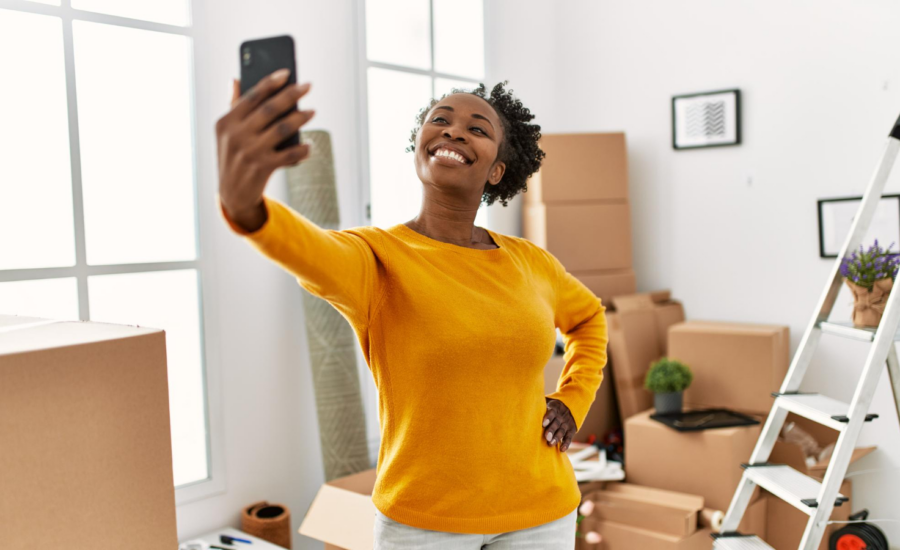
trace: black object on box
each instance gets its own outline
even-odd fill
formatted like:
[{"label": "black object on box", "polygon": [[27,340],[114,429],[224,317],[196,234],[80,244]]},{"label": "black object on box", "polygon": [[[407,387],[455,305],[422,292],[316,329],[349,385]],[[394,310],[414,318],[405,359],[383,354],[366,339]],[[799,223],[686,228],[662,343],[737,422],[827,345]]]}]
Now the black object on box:
[{"label": "black object on box", "polygon": [[678,431],[699,431],[709,429],[757,425],[761,423],[749,416],[725,409],[704,409],[683,412],[662,414],[654,413],[649,417]]}]

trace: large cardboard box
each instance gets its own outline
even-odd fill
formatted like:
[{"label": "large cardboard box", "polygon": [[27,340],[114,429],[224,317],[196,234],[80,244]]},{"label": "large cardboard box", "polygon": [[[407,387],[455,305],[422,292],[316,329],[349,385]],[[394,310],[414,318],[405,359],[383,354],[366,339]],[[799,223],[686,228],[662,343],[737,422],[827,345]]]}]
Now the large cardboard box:
[{"label": "large cardboard box", "polygon": [[694,432],[680,432],[650,418],[651,410],[647,410],[624,421],[625,468],[627,479],[631,483],[703,496],[706,507],[723,511],[727,509],[742,476],[741,464],[748,461],[761,431],[761,425],[713,429]]},{"label": "large cardboard box", "polygon": [[[621,426],[618,414],[613,387],[614,383],[611,376],[611,370],[608,366],[603,368],[603,380],[595,395],[594,401],[577,433],[572,440],[576,442],[586,442],[591,435],[595,435],[598,440],[602,439],[604,435]],[[545,394],[550,394],[557,391],[557,385],[565,363],[564,355],[554,355],[545,367]]]},{"label": "large cardboard box", "polygon": [[628,201],[590,202],[555,204],[523,204],[523,236],[552,254],[571,272],[581,271],[626,269],[632,267],[631,221]]},{"label": "large cardboard box", "polygon": [[299,533],[323,542],[325,550],[372,550],[374,543],[374,524],[376,517],[376,509],[371,499],[376,479],[376,469],[371,469],[327,482],[321,486],[299,528]]},{"label": "large cardboard box", "polygon": [[584,497],[593,502],[595,506],[591,516],[597,519],[650,530],[678,537],[685,537],[694,533],[698,527],[698,515],[704,506],[704,500],[701,496],[664,490],[627,483],[609,483],[604,490],[595,491]]},{"label": "large cardboard box", "polygon": [[[788,465],[802,473],[819,480],[823,479],[831,459],[819,460],[813,465],[808,465],[802,448],[797,444],[787,442],[780,438],[776,442],[768,462]],[[789,422],[794,422],[797,426],[811,435],[822,448],[837,441],[839,435],[838,432],[808,419],[797,415],[793,413],[789,413],[783,426],[787,426]],[[851,455],[850,464],[871,453],[875,450],[876,446],[856,447]]]},{"label": "large cardboard box", "polygon": [[571,273],[596,295],[600,298],[602,303],[607,306],[611,305],[612,298],[617,296],[634,294],[636,291],[636,277],[632,268],[627,269],[598,271],[576,271]]},{"label": "large cardboard box", "polygon": [[4,547],[22,549],[88,547],[100,550],[177,548],[177,539],[169,407],[165,332],[159,329],[81,321],[61,321],[0,315],[0,482],[0,519]]},{"label": "large cardboard box", "polygon": [[531,177],[527,183],[528,190],[522,197],[526,203],[548,203],[618,199],[628,199],[628,178],[625,134],[618,133],[543,134],[539,144],[546,154],[540,170]]},{"label": "large cardboard box", "polygon": [[669,357],[682,361],[690,367],[694,374],[694,380],[684,394],[685,405],[692,408],[718,407],[759,414],[767,414],[772,404],[771,392],[778,392],[790,364],[789,347],[789,326],[702,321],[688,321],[672,327],[669,332]]},{"label": "large cardboard box", "polygon": [[[777,497],[766,491],[762,491],[763,498],[767,503],[766,536],[762,538],[776,550],[796,550],[799,546],[809,516]],[[836,521],[847,521],[852,511],[852,485],[850,480],[845,480],[841,487],[840,492],[850,500],[835,508],[830,519]],[[832,532],[845,526],[841,524],[829,524],[825,530],[825,534],[819,546],[819,550],[828,550],[829,546],[828,541]]]},{"label": "large cardboard box", "polygon": [[667,334],[670,326],[684,321],[684,310],[681,303],[671,300],[668,291],[614,297],[612,301],[615,313],[607,312],[609,362],[613,371],[620,417],[626,419],[653,406],[653,395],[643,385],[646,374],[651,364],[667,352]]}]

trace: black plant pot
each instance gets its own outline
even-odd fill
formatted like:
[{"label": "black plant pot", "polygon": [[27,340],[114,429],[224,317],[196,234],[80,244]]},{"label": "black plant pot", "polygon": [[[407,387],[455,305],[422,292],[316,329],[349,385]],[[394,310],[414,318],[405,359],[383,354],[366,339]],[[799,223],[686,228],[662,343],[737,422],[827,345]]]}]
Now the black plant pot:
[{"label": "black plant pot", "polygon": [[664,393],[654,393],[654,404],[657,414],[681,413],[683,407],[683,391],[678,392]]}]

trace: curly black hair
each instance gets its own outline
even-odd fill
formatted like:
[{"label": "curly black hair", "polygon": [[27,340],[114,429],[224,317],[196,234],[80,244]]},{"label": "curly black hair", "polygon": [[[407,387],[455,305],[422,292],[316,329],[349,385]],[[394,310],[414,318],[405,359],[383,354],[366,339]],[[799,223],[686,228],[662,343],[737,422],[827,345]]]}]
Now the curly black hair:
[{"label": "curly black hair", "polygon": [[482,200],[488,207],[498,199],[504,207],[508,206],[508,201],[521,191],[527,191],[527,179],[539,169],[545,154],[538,145],[541,134],[539,125],[529,123],[534,117],[521,101],[513,96],[513,89],[503,90],[508,81],[504,81],[495,85],[487,98],[485,85],[481,82],[475,89],[455,88],[438,99],[432,99],[429,105],[420,110],[416,118],[416,126],[412,131],[410,139],[411,145],[405,151],[410,152],[415,150],[416,135],[424,123],[425,116],[438,102],[455,93],[469,93],[485,99],[494,109],[503,124],[503,140],[499,147],[498,160],[504,162],[506,167],[501,181],[495,185],[485,184]]}]

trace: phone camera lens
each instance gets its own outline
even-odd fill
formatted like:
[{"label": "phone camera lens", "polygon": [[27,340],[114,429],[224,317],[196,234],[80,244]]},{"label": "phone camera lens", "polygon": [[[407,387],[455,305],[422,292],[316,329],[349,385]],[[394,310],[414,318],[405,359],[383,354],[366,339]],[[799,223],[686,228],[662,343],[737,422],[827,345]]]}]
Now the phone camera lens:
[{"label": "phone camera lens", "polygon": [[242,59],[244,65],[249,65],[251,60],[251,56],[250,51],[249,49],[245,49],[243,53]]}]

